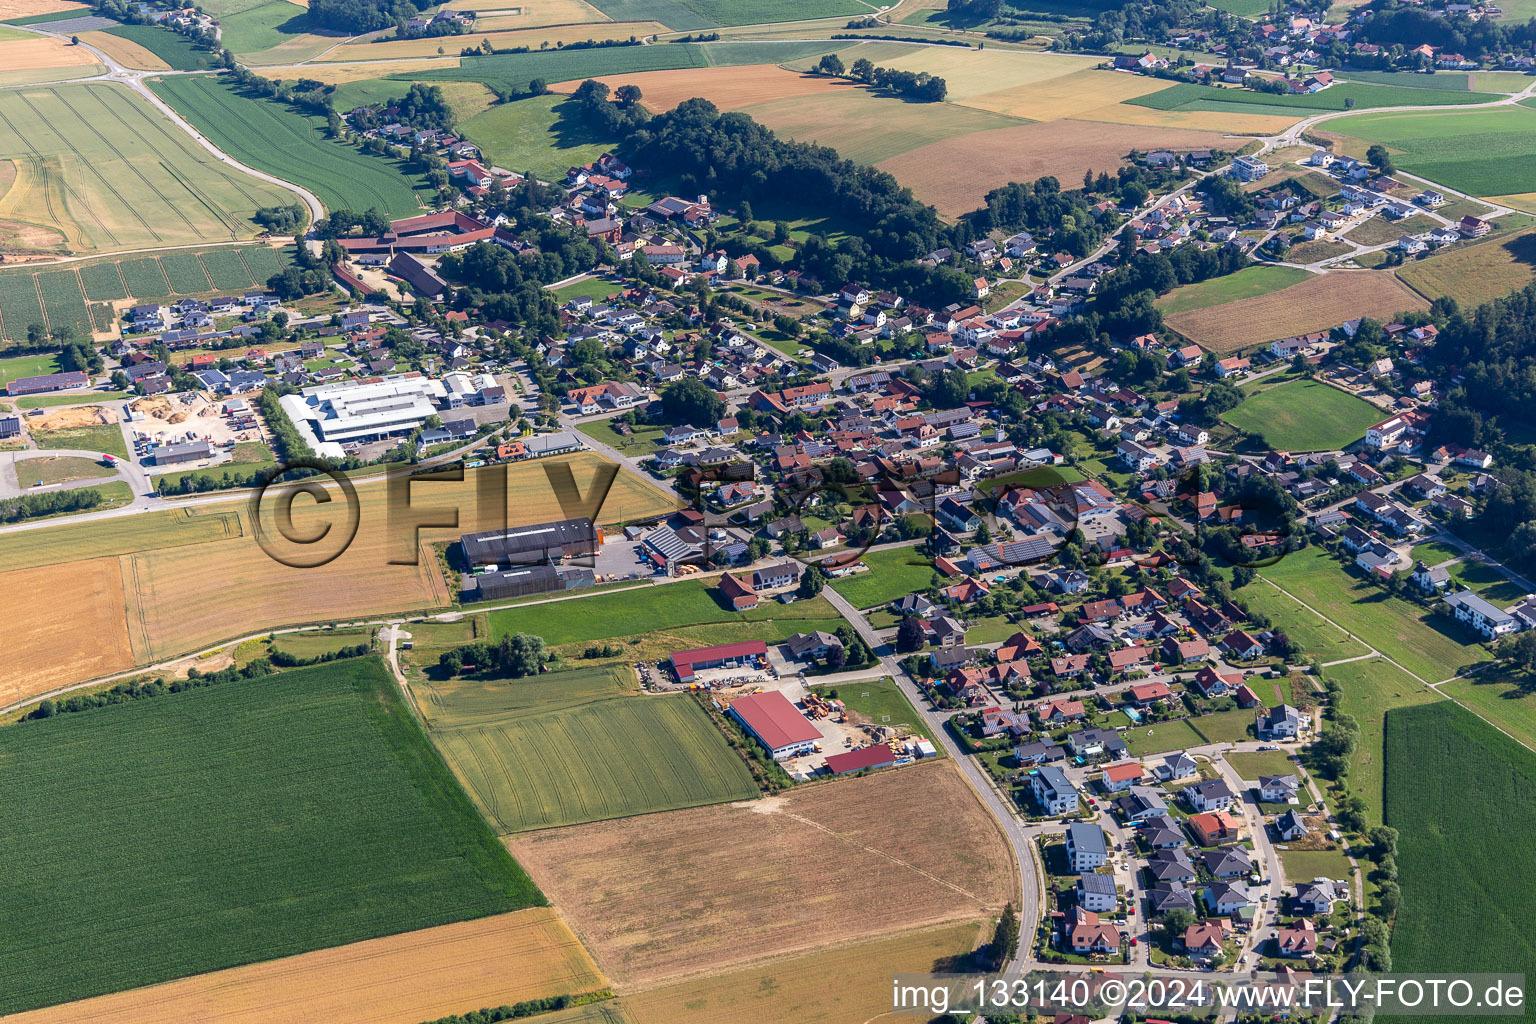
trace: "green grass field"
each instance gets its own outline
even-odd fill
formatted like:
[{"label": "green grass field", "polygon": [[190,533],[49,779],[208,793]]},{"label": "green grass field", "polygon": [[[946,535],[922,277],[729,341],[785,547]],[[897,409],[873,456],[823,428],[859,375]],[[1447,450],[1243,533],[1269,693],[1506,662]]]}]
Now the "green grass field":
[{"label": "green grass field", "polygon": [[1363,437],[1367,428],[1385,417],[1380,408],[1319,381],[1296,380],[1251,395],[1238,406],[1222,415],[1224,420],[1239,429],[1259,432],[1271,448],[1287,451],[1309,451],[1339,449]]},{"label": "green grass field", "polygon": [[1140,757],[1207,744],[1209,741],[1192,727],[1188,719],[1176,720],[1156,723],[1150,726],[1137,726],[1121,734],[1132,756]]},{"label": "green grass field", "polygon": [[57,457],[33,457],[15,462],[16,477],[20,486],[24,488],[68,482],[84,479],[108,478],[116,475],[116,470],[103,465],[96,460],[72,456]]},{"label": "green grass field", "polygon": [[379,210],[392,218],[407,216],[420,211],[412,182],[394,160],[366,155],[356,148],[323,137],[323,121],[297,113],[280,103],[250,97],[237,93],[213,76],[184,76],[150,80],[154,91],[226,152],[242,162],[313,190],[328,209]]},{"label": "green grass field", "polygon": [[1241,590],[1241,599],[1253,609],[1269,616],[1274,623],[1299,645],[1307,658],[1326,662],[1361,656],[1369,653],[1367,647],[1338,626],[1304,607],[1286,593],[1260,582],[1255,582]]},{"label": "green grass field", "polygon": [[906,726],[911,732],[934,739],[933,735],[905,695],[891,678],[886,677],[877,682],[858,682],[826,686],[813,686],[812,691],[827,697],[831,690],[836,690],[836,698],[844,702],[849,710],[863,716],[875,725]]},{"label": "green grass field", "polygon": [[1298,268],[1264,265],[1246,267],[1236,273],[1177,288],[1160,298],[1156,305],[1166,315],[1205,308],[1244,298],[1267,294],[1300,282],[1312,276],[1306,271]]},{"label": "green grass field", "polygon": [[402,81],[445,82],[481,82],[502,88],[525,90],[530,79],[541,78],[550,83],[649,71],[783,62],[835,51],[851,46],[851,41],[787,41],[765,40],[747,42],[677,43],[491,55],[463,59],[459,68],[396,75],[390,77]]},{"label": "green grass field", "polygon": [[1260,751],[1258,752],[1238,752],[1226,754],[1225,759],[1243,780],[1255,781],[1265,775],[1300,774],[1300,770],[1284,751]]},{"label": "green grass field", "polygon": [[188,38],[168,29],[152,25],[121,25],[103,30],[107,33],[127,39],[152,52],[174,70],[183,71],[202,70],[217,66],[217,57],[208,50],[197,47]]},{"label": "green grass field", "polygon": [[533,174],[547,180],[560,180],[569,166],[589,163],[611,147],[614,141],[595,134],[580,116],[575,103],[560,94],[527,97],[505,104],[499,104],[464,122],[459,128],[495,165]]},{"label": "green grass field", "polygon": [[888,603],[927,586],[931,580],[934,572],[932,565],[916,548],[905,547],[883,550],[873,550],[863,556],[869,571],[829,581],[829,586],[858,608],[869,608]]},{"label": "green grass field", "polygon": [[[49,228],[63,235],[66,247],[77,253],[158,247],[254,237],[257,230],[250,218],[257,208],[294,202],[291,192],[233,170],[165,118],[147,101],[119,84],[89,83],[0,92],[0,150],[22,163],[26,169],[0,205],[0,219],[14,219]],[[173,40],[181,37],[153,28]],[[182,81],[204,80],[190,75]]]},{"label": "green grass field", "polygon": [[[1264,112],[1255,108],[1264,108],[1283,113],[1311,110],[1319,111],[1404,106],[1456,105],[1489,102],[1499,99],[1499,95],[1430,88],[1397,87],[1386,85],[1344,83],[1315,94],[1279,95],[1234,88],[1222,88],[1181,83],[1160,91],[1126,101],[1130,104],[1162,110],[1246,110],[1252,113]],[[1354,107],[1350,108],[1346,102],[1354,99]]]},{"label": "green grass field", "polygon": [[821,597],[785,605],[773,601],[746,612],[727,611],[716,599],[715,590],[702,582],[689,580],[651,588],[643,597],[626,592],[580,598],[574,601],[549,603],[490,612],[492,636],[521,632],[542,636],[551,646],[586,642],[617,637],[632,637],[654,631],[716,623],[728,625],[784,619],[793,627],[797,620],[837,619],[837,612]]},{"label": "green grass field", "polygon": [[[1411,88],[1466,92],[1473,89],[1470,75],[1464,73],[1440,72],[1425,74],[1384,71],[1349,71],[1338,76],[1350,82]],[[1485,76],[1479,75],[1479,84],[1485,88],[1495,85],[1496,81],[1483,81]]]},{"label": "green grass field", "polygon": [[432,737],[498,832],[506,833],[756,797],[758,790],[743,762],[690,695],[643,696],[630,694],[629,671],[621,667],[555,673],[532,680],[510,680],[487,683],[453,681],[422,688]]},{"label": "green grass field", "polygon": [[[1355,718],[1360,726],[1360,740],[1348,780],[1349,788],[1360,793],[1368,808],[1371,820],[1380,820],[1388,756],[1385,750],[1385,719],[1391,709],[1432,703],[1441,704],[1441,697],[1389,663],[1379,659],[1369,659],[1325,668],[1324,677],[1340,683],[1339,709]],[[1436,713],[1445,711],[1443,704],[1435,709]]]},{"label": "green grass field", "polygon": [[1309,851],[1299,850],[1283,850],[1278,852],[1285,876],[1290,883],[1306,882],[1319,877],[1341,880],[1349,880],[1352,874],[1347,856],[1342,849]]},{"label": "green grass field", "polygon": [[44,449],[72,449],[97,451],[127,459],[128,453],[121,429],[117,423],[55,430],[35,431],[32,435],[38,447]]},{"label": "green grass field", "polygon": [[304,10],[285,0],[275,0],[221,18],[221,42],[225,48],[239,54],[255,53],[275,47],[309,31],[310,27]]},{"label": "green grass field", "polygon": [[0,788],[0,809],[7,820],[28,823],[0,834],[7,877],[0,899],[7,935],[0,962],[9,980],[0,996],[0,1011],[5,1013],[532,905],[544,898],[497,841],[409,715],[381,662],[367,658],[0,728],[0,762],[8,784]]},{"label": "green grass field", "polygon": [[592,5],[614,21],[657,21],[678,32],[689,32],[717,27],[717,23],[706,18],[690,4],[676,0],[593,0]]},{"label": "green grass field", "polygon": [[[1362,144],[1381,143],[1388,147],[1398,167],[1475,196],[1500,196],[1536,191],[1536,110],[1518,106],[1462,112],[1447,116],[1438,112],[1416,113],[1386,113],[1339,119],[1329,123],[1330,130],[1360,140]],[[1449,97],[1475,94],[1446,93]]]},{"label": "green grass field", "polygon": [[1262,16],[1268,12],[1271,5],[1264,0],[1216,0],[1210,5],[1218,9],[1242,17],[1252,18]]},{"label": "green grass field", "polygon": [[1439,688],[1448,697],[1468,707],[1475,713],[1529,748],[1536,749],[1536,686],[1531,679],[1501,666],[1478,674],[1450,681]]},{"label": "green grass field", "polygon": [[1291,554],[1274,565],[1258,570],[1260,574],[1376,649],[1387,653],[1408,670],[1430,683],[1450,677],[1463,667],[1485,660],[1483,649],[1472,643],[1478,637],[1452,620],[1438,618],[1410,603],[1387,595],[1383,590],[1347,574],[1323,548],[1311,547]]},{"label": "green grass field", "polygon": [[0,359],[0,388],[19,377],[36,376],[58,372],[60,368],[57,355],[49,354],[34,354]]},{"label": "green grass field", "polygon": [[1235,709],[1205,715],[1189,720],[1192,727],[1210,743],[1226,742],[1231,743],[1255,739],[1255,711],[1250,709]]},{"label": "green grass field", "polygon": [[[1387,780],[1386,823],[1399,831],[1397,863],[1403,899],[1392,937],[1393,970],[1403,972],[1519,972],[1536,962],[1536,888],[1511,882],[1536,872],[1536,847],[1529,841],[1530,823],[1536,814],[1536,755],[1498,733],[1466,711],[1442,706],[1397,710],[1387,715],[1387,753],[1391,767]],[[1463,1024],[1474,1017],[1441,1018]]]}]

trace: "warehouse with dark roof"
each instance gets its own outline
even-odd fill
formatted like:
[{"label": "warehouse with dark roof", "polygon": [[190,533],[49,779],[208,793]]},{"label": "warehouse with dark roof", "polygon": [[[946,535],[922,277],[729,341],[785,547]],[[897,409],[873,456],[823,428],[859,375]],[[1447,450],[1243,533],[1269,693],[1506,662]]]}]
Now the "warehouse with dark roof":
[{"label": "warehouse with dark roof", "polygon": [[539,564],[464,576],[460,601],[465,602],[505,599],[533,594],[575,589],[595,584],[594,572],[587,569],[558,567],[546,564]]},{"label": "warehouse with dark roof", "polygon": [[590,518],[581,517],[559,521],[463,535],[460,542],[466,563],[471,566],[519,565],[585,555],[596,555],[603,541],[602,528],[595,527]]}]

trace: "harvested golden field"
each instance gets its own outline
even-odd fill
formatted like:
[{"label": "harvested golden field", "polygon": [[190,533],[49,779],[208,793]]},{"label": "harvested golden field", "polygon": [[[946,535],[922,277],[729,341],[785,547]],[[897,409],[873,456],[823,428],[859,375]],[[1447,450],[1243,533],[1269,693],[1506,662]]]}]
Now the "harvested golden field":
[{"label": "harvested golden field", "polygon": [[[945,79],[948,100],[952,102],[1002,90],[1034,85],[1094,68],[1103,58],[997,49],[974,50],[969,48],[933,46],[909,47],[903,52],[896,52],[894,46],[868,58],[878,65],[916,73],[925,72]],[[865,54],[845,50],[840,56],[849,64]],[[791,63],[796,67],[808,67],[816,62],[815,57]]]},{"label": "harvested golden field", "polygon": [[[1163,111],[1122,102],[1090,110],[1078,116],[1081,120],[1158,128],[1206,131],[1241,137],[1280,134],[1300,120],[1300,116],[1243,113],[1234,111]],[[1235,138],[1221,148],[1236,150],[1247,142],[1247,138]]]},{"label": "harvested golden field", "polygon": [[[603,22],[612,20],[595,7],[581,0],[529,0],[525,3],[514,0],[469,0],[455,5],[455,9],[480,11],[480,18],[496,18],[496,25],[481,25],[476,27],[488,29],[517,28],[533,28],[546,26]],[[502,24],[516,20],[516,24]]]},{"label": "harvested golden field", "polygon": [[651,35],[669,30],[658,22],[609,22],[556,27],[528,28],[510,31],[497,31],[488,25],[478,25],[472,32],[456,37],[436,37],[378,42],[348,42],[326,53],[327,61],[362,61],[435,56],[440,48],[454,55],[465,46],[478,46],[483,39],[489,39],[495,49],[504,50],[525,47],[538,50],[544,47],[555,48],[557,42],[571,43],[590,39],[599,41]]},{"label": "harvested golden field", "polygon": [[97,58],[85,48],[71,45],[67,40],[46,36],[29,36],[23,39],[19,38],[0,41],[0,66],[9,71],[18,71],[92,65],[98,63]]},{"label": "harvested golden field", "polygon": [[1536,193],[1523,193],[1503,196],[1490,197],[1488,201],[1529,213],[1536,214]]},{"label": "harvested golden field", "polygon": [[926,145],[884,160],[878,166],[912,189],[916,197],[935,206],[940,214],[950,218],[981,206],[985,193],[1011,181],[1030,181],[1044,175],[1053,175],[1064,182],[1080,181],[1085,170],[1114,171],[1132,149],[1147,150],[1159,149],[1182,150],[1219,148],[1224,138],[1212,132],[1121,126],[1068,119],[1050,123],[1017,125],[982,131]]},{"label": "harvested golden field", "polygon": [[1331,271],[1278,291],[1166,317],[1165,322],[1172,329],[1211,352],[1224,353],[1294,335],[1327,330],[1353,317],[1370,317],[1389,322],[1399,311],[1427,309],[1428,303],[1387,271]]},{"label": "harvested golden field", "polygon": [[1429,300],[1449,295],[1466,309],[1517,290],[1536,280],[1536,231],[1529,230],[1522,233],[1469,245],[1463,244],[1421,260],[1405,264],[1397,269],[1398,278]]},{"label": "harvested golden field", "polygon": [[[789,71],[777,65],[751,65],[643,72],[635,74],[608,76],[598,79],[613,89],[626,83],[641,87],[643,105],[655,112],[668,111],[687,99],[698,97],[706,98],[723,111],[735,110],[753,104],[828,93],[842,93],[861,88],[850,81]],[[582,82],[575,80],[554,86],[552,91],[572,93]]]},{"label": "harvested golden field", "polygon": [[1035,121],[1047,121],[1080,116],[1086,112],[1158,91],[1167,86],[1158,79],[1089,68],[1028,85],[1015,85],[962,98],[959,104]]},{"label": "harvested golden field", "polygon": [[[461,63],[459,56],[393,63],[386,70],[374,63],[363,62],[343,63],[317,63],[305,65],[302,77],[330,84],[339,85],[359,81],[377,79],[384,73],[393,74],[459,68]],[[275,80],[285,79],[292,80],[294,73],[293,69],[278,68],[267,70],[257,69],[256,73]],[[455,85],[459,83],[433,83],[443,85]]]},{"label": "harvested golden field", "polygon": [[80,35],[81,41],[102,51],[121,65],[130,69],[150,71],[161,71],[170,70],[170,65],[152,52],[132,40],[103,31],[89,31]]},{"label": "harvested golden field", "polygon": [[90,5],[67,0],[0,0],[0,19],[9,19],[65,11],[79,11],[84,15],[90,12]]},{"label": "harvested golden field", "polygon": [[[51,659],[61,663],[49,683],[51,687],[85,680],[108,671],[163,660],[264,628],[446,606],[452,600],[432,549],[421,549],[417,565],[390,565],[390,557],[407,557],[412,549],[409,525],[388,524],[385,484],[374,480],[357,486],[360,507],[356,540],[333,562],[316,568],[293,568],[272,559],[258,543],[245,496],[218,505],[18,532],[0,537],[0,571],[49,566],[49,579],[69,579],[81,563],[80,554],[120,555],[126,607],[78,601],[48,608],[72,638],[115,629],[114,617],[123,618],[133,655],[125,665],[98,666],[93,659],[60,659],[55,635],[42,628],[21,631],[7,643],[3,657],[33,668]],[[422,543],[441,542],[468,531],[566,518],[589,510],[584,502],[564,509],[545,475],[545,467],[569,466],[577,492],[590,497],[594,473],[606,460],[588,453],[509,468],[507,517],[476,509],[477,475],[472,471],[464,483],[413,484],[414,508],[427,510],[461,508],[459,529],[423,529]],[[619,476],[596,518],[604,522],[647,517],[677,506],[676,501],[630,473]],[[338,491],[331,505],[320,506],[305,496],[294,500],[293,517],[296,530],[308,533],[331,521],[339,539],[347,521]],[[269,538],[275,536],[270,506],[263,516]],[[313,552],[279,543],[289,555]]]},{"label": "harvested golden field", "polygon": [[952,764],[934,763],[814,787],[752,802],[692,809],[537,832],[507,838],[508,848],[567,917],[610,978],[631,989],[772,957],[831,947],[942,922],[980,919],[1018,897],[1015,869],[1000,831]]},{"label": "harvested golden field", "polygon": [[100,557],[75,563],[65,572],[43,567],[0,573],[0,592],[8,595],[7,637],[0,649],[0,705],[17,702],[76,681],[126,670],[134,665],[126,624],[124,586],[117,557]]},{"label": "harvested golden field", "polygon": [[[544,469],[569,467],[578,493],[589,496],[596,469],[609,463],[594,454],[583,454],[510,467],[507,472],[507,504],[504,517],[498,509],[477,507],[477,473],[467,473],[464,482],[413,483],[413,508],[426,510],[459,508],[459,527],[422,529],[418,549],[404,514],[391,526],[387,485],[372,481],[356,487],[360,506],[355,539],[331,562],[312,568],[292,568],[273,559],[256,541],[247,506],[240,505],[245,537],[198,547],[143,550],[132,556],[127,574],[131,582],[130,629],[136,655],[149,662],[192,651],[267,625],[296,624],[447,606],[452,598],[429,544],[454,539],[461,533],[554,520],[598,511],[597,519],[642,518],[675,507],[677,503],[631,474],[620,474],[600,511],[583,502],[570,509],[561,505]],[[339,490],[330,506],[302,497],[293,503],[293,522],[297,533],[313,535],[330,523],[340,538],[347,517]],[[275,525],[275,501],[264,507],[263,528],[285,554],[305,558],[322,552],[282,543]],[[417,564],[390,564],[416,556]]]},{"label": "harvested golden field", "polygon": [[[976,948],[991,922],[969,921],[790,959],[621,997],[619,1003],[625,1017],[634,1024],[757,1024],[792,1020],[798,1024],[854,1024],[876,1020],[921,1019],[892,1017],[890,977],[896,973],[953,970],[953,961]],[[839,902],[838,911],[867,922],[886,912],[890,905],[862,906]]]},{"label": "harvested golden field", "polygon": [[594,963],[552,908],[537,908],[345,945],[282,959],[199,975],[163,984],[32,1011],[7,1018],[7,1024],[153,1024],[165,1021],[241,1024],[409,1024],[482,1008],[566,993],[585,993],[607,987]]}]

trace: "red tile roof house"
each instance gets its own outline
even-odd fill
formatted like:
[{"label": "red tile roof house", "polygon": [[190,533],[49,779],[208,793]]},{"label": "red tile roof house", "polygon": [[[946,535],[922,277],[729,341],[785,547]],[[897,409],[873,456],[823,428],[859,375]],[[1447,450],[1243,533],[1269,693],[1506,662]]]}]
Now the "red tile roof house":
[{"label": "red tile roof house", "polygon": [[1220,953],[1227,933],[1227,925],[1224,919],[1211,919],[1187,926],[1181,941],[1185,950],[1192,958],[1207,959]]},{"label": "red tile roof house", "polygon": [[1132,700],[1140,706],[1144,706],[1152,702],[1171,698],[1173,693],[1167,684],[1161,681],[1137,684],[1129,688],[1128,692]]},{"label": "red tile roof house", "polygon": [[1106,766],[1102,771],[1101,781],[1105,792],[1122,792],[1141,780],[1144,774],[1144,768],[1140,762],[1129,761]]},{"label": "red tile roof house", "polygon": [[725,601],[736,611],[744,611],[756,608],[760,600],[752,585],[737,578],[728,573],[721,575],[719,588]]},{"label": "red tile roof house", "polygon": [[1221,646],[1233,657],[1240,659],[1249,659],[1261,656],[1264,652],[1263,645],[1255,638],[1243,630],[1234,630],[1221,640]]},{"label": "red tile roof house", "polygon": [[1035,710],[1036,717],[1043,723],[1050,724],[1058,724],[1082,718],[1084,711],[1084,704],[1078,700],[1063,700],[1057,699],[1038,706]]},{"label": "red tile roof house", "polygon": [[1180,641],[1172,636],[1164,640],[1162,647],[1163,652],[1167,658],[1177,664],[1206,660],[1210,654],[1210,648],[1208,642],[1203,638],[1198,637],[1187,641]]},{"label": "red tile roof house", "polygon": [[1135,645],[1130,647],[1116,648],[1108,653],[1107,660],[1112,671],[1123,672],[1138,665],[1145,664],[1151,660],[1152,649],[1141,645]]},{"label": "red tile roof house", "polygon": [[1121,944],[1121,934],[1116,926],[1107,922],[1101,922],[1098,914],[1074,906],[1066,915],[1063,926],[1063,937],[1073,953],[1081,954],[1094,953],[1109,954],[1118,952]]}]

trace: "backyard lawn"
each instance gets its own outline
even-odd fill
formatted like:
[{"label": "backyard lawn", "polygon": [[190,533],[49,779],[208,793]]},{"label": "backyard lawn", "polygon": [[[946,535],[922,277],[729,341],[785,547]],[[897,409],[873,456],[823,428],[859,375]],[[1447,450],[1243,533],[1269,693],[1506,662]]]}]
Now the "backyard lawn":
[{"label": "backyard lawn", "polygon": [[1299,769],[1285,751],[1258,751],[1226,754],[1225,759],[1243,779],[1253,781],[1264,775],[1299,774]]},{"label": "backyard lawn", "polygon": [[1139,757],[1204,745],[1209,741],[1193,728],[1187,720],[1160,722],[1147,727],[1138,727],[1121,734],[1132,756]]}]

